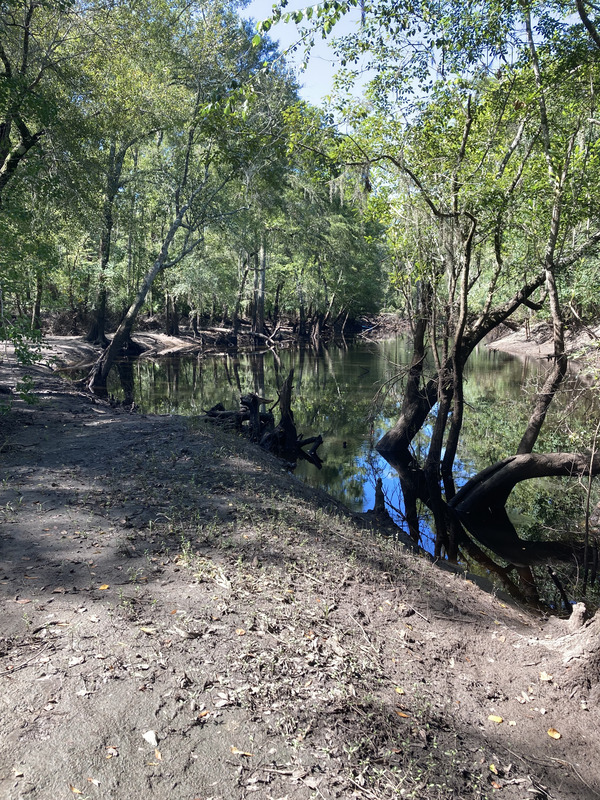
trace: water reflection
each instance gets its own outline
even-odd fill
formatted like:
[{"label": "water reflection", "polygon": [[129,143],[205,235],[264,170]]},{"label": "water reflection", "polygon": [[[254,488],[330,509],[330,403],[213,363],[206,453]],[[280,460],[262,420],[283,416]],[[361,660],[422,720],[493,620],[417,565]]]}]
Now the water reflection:
[{"label": "water reflection", "polygon": [[[133,385],[134,400],[144,413],[196,415],[220,402],[227,408],[237,408],[241,394],[252,392],[275,402],[277,389],[292,367],[295,371],[293,406],[298,433],[307,436],[321,433],[325,441],[318,452],[325,462],[320,472],[308,463],[299,462],[296,474],[309,484],[321,487],[354,510],[363,511],[374,507],[376,479],[381,476],[390,511],[401,519],[403,509],[396,472],[373,449],[374,444],[396,420],[401,402],[401,386],[389,388],[389,381],[409,365],[411,354],[408,339],[401,338],[375,343],[360,343],[342,348],[330,347],[319,352],[307,349],[219,356],[208,359],[186,356],[157,360],[139,359],[126,377]],[[457,487],[480,469],[515,451],[530,411],[530,394],[545,375],[546,364],[536,361],[525,362],[508,355],[481,347],[471,356],[466,375],[464,433],[457,459]],[[541,443],[539,449],[560,449],[560,427],[548,420],[548,441]],[[425,455],[432,426],[426,425],[413,443],[417,457]],[[563,392],[553,411],[557,421],[573,401],[573,386],[570,392]],[[575,427],[579,408],[584,426],[585,406],[579,400],[569,413],[569,426]],[[116,379],[108,390],[116,396],[123,396]],[[425,520],[422,533],[428,534]]]}]

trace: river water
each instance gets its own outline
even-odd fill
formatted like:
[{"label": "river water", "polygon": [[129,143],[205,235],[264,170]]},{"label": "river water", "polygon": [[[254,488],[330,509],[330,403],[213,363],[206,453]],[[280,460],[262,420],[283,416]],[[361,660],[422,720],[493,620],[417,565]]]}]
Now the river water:
[{"label": "river water", "polygon": [[[293,409],[298,432],[306,436],[322,434],[324,442],[318,452],[324,461],[322,470],[300,461],[295,474],[310,485],[321,487],[356,511],[373,508],[376,477],[382,476],[385,495],[392,514],[401,518],[402,506],[396,473],[374,450],[375,442],[396,420],[401,402],[401,384],[394,385],[393,378],[405,371],[411,356],[408,339],[401,337],[377,342],[359,341],[346,347],[331,346],[318,352],[306,348],[208,357],[184,356],[154,360],[140,359],[134,365],[134,400],[144,413],[199,415],[220,401],[226,408],[237,409],[240,395],[252,391],[273,402],[277,397],[277,389],[292,367],[294,371]],[[467,404],[455,478],[458,485],[487,465],[515,452],[531,408],[532,394],[544,377],[549,365],[534,359],[525,361],[481,346],[471,357],[466,375],[465,397]],[[594,426],[586,422],[593,413],[597,416],[595,399],[588,389],[572,379],[554,407],[538,450],[579,449],[589,446]],[[557,524],[558,505],[556,484],[542,483],[532,490],[529,481],[514,503],[513,513],[527,523]],[[426,426],[414,443],[415,450],[426,452],[431,427]],[[580,513],[581,491],[574,501],[571,487],[566,509],[571,515]],[[120,389],[116,383],[108,389],[118,397]],[[426,540],[429,530],[424,519],[423,534]]]}]

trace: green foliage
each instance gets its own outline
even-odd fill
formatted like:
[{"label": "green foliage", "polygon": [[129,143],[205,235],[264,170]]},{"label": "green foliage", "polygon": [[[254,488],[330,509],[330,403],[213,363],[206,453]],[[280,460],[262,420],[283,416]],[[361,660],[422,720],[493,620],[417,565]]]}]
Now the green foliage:
[{"label": "green foliage", "polygon": [[28,366],[32,365],[40,361],[41,357],[41,332],[37,329],[31,326],[30,321],[22,317],[10,320],[3,317],[0,326],[0,340],[9,342],[13,345],[16,357],[20,364]]}]

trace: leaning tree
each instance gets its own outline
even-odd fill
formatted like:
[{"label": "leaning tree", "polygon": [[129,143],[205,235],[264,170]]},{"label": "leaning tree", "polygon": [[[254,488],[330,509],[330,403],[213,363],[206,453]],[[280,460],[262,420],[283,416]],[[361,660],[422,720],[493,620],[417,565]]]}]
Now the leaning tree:
[{"label": "leaning tree", "polygon": [[[538,476],[597,474],[598,459],[569,453],[532,455],[549,406],[567,370],[560,291],[561,276],[597,252],[600,241],[600,214],[593,187],[597,174],[594,108],[599,63],[590,28],[564,21],[561,4],[493,3],[464,4],[453,2],[412,4],[383,1],[376,4],[361,3],[361,21],[355,32],[336,42],[343,68],[338,85],[352,86],[354,76],[366,70],[371,78],[364,98],[348,97],[337,104],[352,132],[338,158],[359,169],[367,189],[375,187],[374,206],[385,197],[398,279],[412,305],[413,358],[403,378],[403,398],[398,422],[378,441],[377,449],[399,472],[409,530],[416,540],[419,535],[417,508],[420,501],[432,511],[436,534],[436,553],[456,560],[459,550],[502,573],[512,591],[520,592],[508,573],[514,566],[526,593],[534,600],[536,593],[531,566],[542,560],[572,557],[572,548],[522,542],[503,509],[515,483]],[[535,401],[527,427],[514,447],[516,455],[491,467],[457,492],[453,476],[464,411],[464,371],[472,352],[485,337],[527,306],[550,315],[555,349],[547,378]],[[292,13],[292,19],[304,26],[305,42],[322,30],[326,36],[339,18],[357,5],[356,1],[322,3],[316,11]],[[419,462],[410,446],[428,420],[433,431],[425,459]],[[509,564],[498,569],[489,556],[489,549]]]}]

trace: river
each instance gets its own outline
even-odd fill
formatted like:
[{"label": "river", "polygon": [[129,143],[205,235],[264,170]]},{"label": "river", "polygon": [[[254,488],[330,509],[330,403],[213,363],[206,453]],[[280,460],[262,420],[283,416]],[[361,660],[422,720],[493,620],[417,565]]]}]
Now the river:
[{"label": "river", "polygon": [[[205,357],[188,356],[137,360],[134,365],[134,400],[144,413],[196,415],[220,402],[227,408],[238,408],[240,394],[255,392],[270,401],[277,399],[277,387],[292,367],[294,371],[293,409],[298,432],[306,436],[321,434],[324,440],[319,452],[324,461],[322,470],[300,461],[295,474],[310,485],[321,487],[356,511],[372,509],[376,479],[381,475],[389,510],[400,519],[403,511],[396,473],[374,450],[375,442],[396,420],[401,401],[401,387],[392,380],[405,370],[410,360],[409,341],[404,337],[382,341],[359,341],[346,347],[331,346],[318,352],[307,348]],[[481,346],[471,357],[466,374],[465,398],[467,404],[455,478],[458,485],[487,465],[515,452],[530,411],[532,394],[548,370],[548,364],[534,359],[523,360]],[[597,408],[594,396],[578,380],[570,378],[549,416],[540,450],[589,448],[592,431],[585,422]],[[516,490],[512,510],[524,526],[554,525],[566,514],[578,516],[582,513],[582,493],[565,486],[565,498],[558,504],[556,495],[560,481],[530,482]],[[415,450],[425,452],[430,428],[426,427],[414,442]],[[120,390],[116,381],[108,389],[118,397]],[[423,534],[427,549],[428,524],[424,517]]]}]

